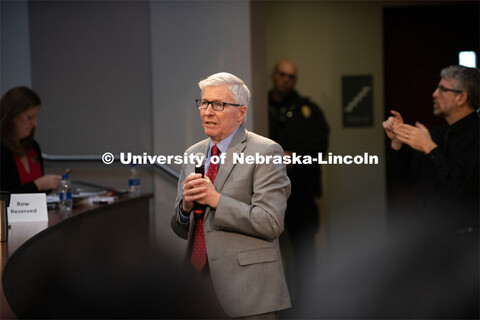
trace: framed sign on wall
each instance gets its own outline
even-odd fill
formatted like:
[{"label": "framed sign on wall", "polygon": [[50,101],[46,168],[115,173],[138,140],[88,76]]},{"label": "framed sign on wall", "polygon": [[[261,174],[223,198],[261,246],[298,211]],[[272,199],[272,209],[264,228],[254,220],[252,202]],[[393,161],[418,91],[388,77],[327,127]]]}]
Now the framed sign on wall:
[{"label": "framed sign on wall", "polygon": [[373,126],[373,92],[372,75],[360,75],[358,76],[342,76],[342,103],[343,125],[345,127],[350,127]]}]

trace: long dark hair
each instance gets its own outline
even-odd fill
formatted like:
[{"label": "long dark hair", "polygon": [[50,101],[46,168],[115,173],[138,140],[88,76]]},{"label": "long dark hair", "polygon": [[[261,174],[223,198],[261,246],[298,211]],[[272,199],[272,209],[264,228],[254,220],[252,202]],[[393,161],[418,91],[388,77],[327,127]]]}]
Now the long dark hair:
[{"label": "long dark hair", "polygon": [[41,105],[41,101],[38,95],[32,90],[26,87],[21,86],[19,87],[14,87],[4,94],[0,102],[0,109],[1,121],[0,125],[1,135],[1,142],[10,149],[15,156],[24,156],[32,145],[35,130],[33,129],[29,136],[18,141],[15,138],[15,129],[13,119],[22,112],[23,112],[33,107]]}]

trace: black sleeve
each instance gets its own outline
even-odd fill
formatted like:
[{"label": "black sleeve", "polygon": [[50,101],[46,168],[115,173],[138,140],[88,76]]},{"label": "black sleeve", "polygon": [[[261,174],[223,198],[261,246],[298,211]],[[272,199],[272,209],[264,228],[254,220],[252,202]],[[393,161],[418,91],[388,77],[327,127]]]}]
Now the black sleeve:
[{"label": "black sleeve", "polygon": [[395,150],[390,147],[387,151],[387,173],[389,177],[396,183],[403,184],[411,184],[417,181],[420,175],[422,166],[423,154],[418,151],[414,150],[407,146],[403,146],[399,151]]},{"label": "black sleeve", "polygon": [[[1,144],[1,152],[0,156],[1,162],[0,166],[1,168],[0,189],[3,191],[8,191],[12,193],[35,193],[39,192],[39,191],[36,185],[33,181],[25,185],[21,185],[20,177],[17,169],[13,155],[9,149],[3,144]],[[40,150],[37,143],[34,141],[34,148],[38,155]],[[43,174],[43,161],[42,164],[42,176]],[[35,149],[35,144],[36,146],[39,149]],[[41,158],[41,152],[40,155]]]}]

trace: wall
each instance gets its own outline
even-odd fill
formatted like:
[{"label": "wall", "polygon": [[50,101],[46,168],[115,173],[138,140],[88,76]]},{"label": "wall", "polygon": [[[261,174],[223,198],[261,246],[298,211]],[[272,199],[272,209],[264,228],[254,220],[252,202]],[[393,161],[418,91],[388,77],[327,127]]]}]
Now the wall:
[{"label": "wall", "polygon": [[0,1],[0,37],[1,41],[0,52],[0,94],[2,95],[11,88],[15,86],[24,85],[31,86],[29,33],[28,10],[28,6],[26,1]]},{"label": "wall", "polygon": [[[298,91],[319,103],[325,114],[331,129],[329,151],[339,155],[368,153],[378,155],[380,160],[378,165],[324,165],[324,190],[320,239],[319,245],[321,261],[338,250],[354,250],[354,244],[365,240],[365,234],[382,234],[385,230],[385,173],[384,136],[381,126],[383,115],[383,74],[382,3],[348,2],[288,2],[267,2],[266,18],[267,38],[267,63],[271,71],[276,61],[282,58],[289,58],[297,63],[299,71]],[[366,75],[373,75],[374,125],[370,127],[346,128],[342,126],[342,104],[341,77],[345,75]],[[264,80],[269,82],[269,74]]]},{"label": "wall", "polygon": [[[150,6],[151,18],[153,109],[153,151],[157,154],[171,155],[182,154],[191,145],[205,138],[198,111],[195,106],[195,100],[202,95],[197,82],[216,72],[224,71],[232,73],[243,79],[248,87],[252,88],[251,71],[249,2],[243,1],[226,2],[200,1],[152,1]],[[185,246],[186,242],[174,236],[170,228],[170,219],[173,211],[172,205],[176,195],[176,182],[159,175],[155,178],[156,200],[156,207],[158,215],[157,234],[159,243],[167,242],[172,246]],[[245,126],[249,129],[252,127],[254,106],[250,104]],[[180,166],[171,165],[180,172]],[[182,249],[176,251],[184,254]]]},{"label": "wall", "polygon": [[[45,153],[57,155],[100,155],[106,152],[150,152],[152,143],[151,102],[151,81],[148,2],[100,1],[76,1],[62,2],[34,1],[29,3],[32,86],[42,99],[42,105],[36,137]],[[48,163],[48,171],[58,173],[66,166],[74,166],[71,180],[84,180],[116,188],[126,188],[129,174],[128,166],[108,166],[98,162],[83,169],[83,165]],[[142,182],[144,191],[152,191],[152,175],[143,172]]]}]

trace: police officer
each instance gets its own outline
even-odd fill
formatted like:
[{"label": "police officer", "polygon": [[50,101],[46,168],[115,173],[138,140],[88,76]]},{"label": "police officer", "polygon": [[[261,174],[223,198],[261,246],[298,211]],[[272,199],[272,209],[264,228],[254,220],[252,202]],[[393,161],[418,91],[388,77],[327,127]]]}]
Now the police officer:
[{"label": "police officer", "polygon": [[[316,104],[305,97],[300,96],[294,88],[297,80],[297,68],[293,62],[286,60],[281,60],[276,64],[271,76],[273,87],[269,94],[269,109],[270,137],[281,145],[288,156],[294,153],[298,155],[310,155],[314,158],[318,158],[318,152],[326,153],[329,133],[329,127],[321,110]],[[287,165],[287,172],[292,184],[292,192],[288,202],[285,218],[286,228],[291,240],[295,261],[294,284],[297,294],[301,294],[302,280],[309,276],[313,276],[310,271],[314,271],[313,267],[315,262],[315,236],[319,227],[319,212],[314,198],[322,195],[320,165],[312,164]]]}]

